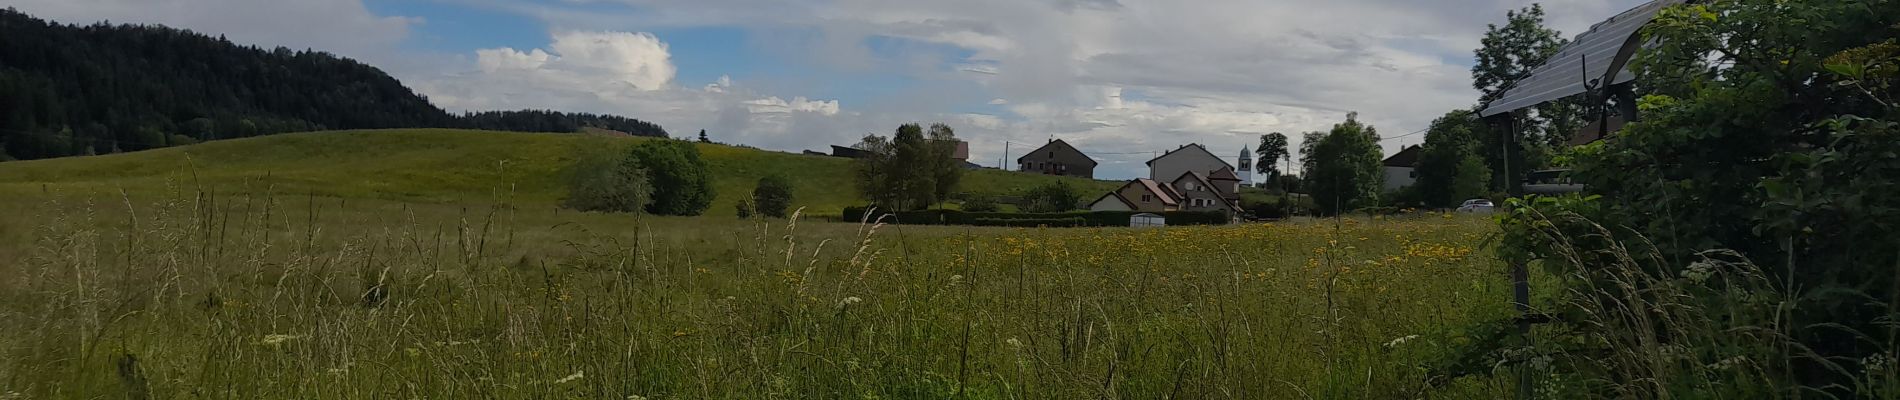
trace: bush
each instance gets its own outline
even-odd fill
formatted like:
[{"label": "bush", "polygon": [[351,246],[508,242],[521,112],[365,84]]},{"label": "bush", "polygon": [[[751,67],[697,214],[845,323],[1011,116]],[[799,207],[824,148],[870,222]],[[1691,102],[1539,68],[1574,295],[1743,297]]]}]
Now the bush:
[{"label": "bush", "polygon": [[753,218],[754,210],[749,201],[743,201],[743,200],[735,204],[736,215],[741,219],[748,219]]},{"label": "bush", "polygon": [[562,202],[563,207],[583,211],[610,212],[641,212],[650,202],[651,189],[646,172],[639,165],[639,161],[629,153],[614,152],[605,146],[587,146],[578,150],[575,163],[570,167],[567,197]]},{"label": "bush", "polygon": [[646,172],[652,188],[652,201],[646,208],[648,212],[661,215],[693,216],[702,214],[709,206],[715,195],[706,163],[701,159],[698,150],[692,143],[673,140],[648,140],[635,147],[632,152]]},{"label": "bush", "polygon": [[1069,211],[1078,208],[1081,198],[1065,181],[1058,181],[1032,189],[1023,198],[1023,203],[1019,205],[1025,211],[1033,213],[1048,213]]},{"label": "bush", "polygon": [[962,202],[961,209],[968,212],[995,212],[1000,210],[999,204],[995,201],[993,197],[985,195],[971,195]]},{"label": "bush", "polygon": [[784,218],[794,199],[791,183],[782,175],[773,174],[760,178],[755,187],[750,207],[755,209],[761,215],[776,218]]}]

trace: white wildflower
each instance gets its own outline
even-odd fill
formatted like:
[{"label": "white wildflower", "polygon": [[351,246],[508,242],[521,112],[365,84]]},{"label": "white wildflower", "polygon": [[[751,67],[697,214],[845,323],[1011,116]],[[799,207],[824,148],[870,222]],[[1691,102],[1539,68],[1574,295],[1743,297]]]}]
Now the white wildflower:
[{"label": "white wildflower", "polygon": [[837,305],[838,308],[842,308],[862,302],[861,298],[855,296],[852,296],[841,299]]},{"label": "white wildflower", "polygon": [[302,335],[276,334],[268,334],[259,343],[263,345],[267,345],[276,346],[291,340],[302,338]]},{"label": "white wildflower", "polygon": [[1383,345],[1388,348],[1392,348],[1403,344],[1410,341],[1418,338],[1418,335],[1409,335],[1397,338]]},{"label": "white wildflower", "polygon": [[581,379],[585,377],[584,371],[577,371],[567,376],[555,381],[554,383],[559,384],[563,384]]},{"label": "white wildflower", "polygon": [[1743,356],[1736,356],[1721,360],[1708,366],[1710,369],[1719,370],[1729,370],[1746,363],[1747,362],[1747,358]]},{"label": "white wildflower", "polygon": [[1697,283],[1702,283],[1714,275],[1717,267],[1715,263],[1706,260],[1702,260],[1691,264],[1682,271],[1681,275],[1691,281]]},{"label": "white wildflower", "polygon": [[1532,357],[1529,361],[1529,365],[1534,369],[1540,371],[1546,371],[1550,370],[1550,367],[1553,360],[1549,355],[1538,355],[1540,356]]},{"label": "white wildflower", "polygon": [[1865,358],[1862,363],[1866,372],[1870,374],[1881,373],[1894,366],[1894,360],[1888,357],[1884,354],[1875,354]]},{"label": "white wildflower", "polygon": [[1013,347],[1018,347],[1019,349],[1023,345],[1021,341],[1013,337],[1006,340],[1006,343]]},{"label": "white wildflower", "polygon": [[957,274],[950,277],[951,285],[957,285],[961,283],[964,277],[959,274]]}]

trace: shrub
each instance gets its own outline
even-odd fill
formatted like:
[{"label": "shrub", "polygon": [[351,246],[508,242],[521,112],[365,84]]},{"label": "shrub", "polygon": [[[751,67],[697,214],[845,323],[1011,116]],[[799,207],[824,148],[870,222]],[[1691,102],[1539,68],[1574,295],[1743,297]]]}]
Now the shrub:
[{"label": "shrub", "polygon": [[1065,181],[1058,181],[1032,189],[1023,197],[1022,210],[1034,213],[1048,213],[1075,210],[1081,201],[1080,197]]},{"label": "shrub", "polygon": [[971,195],[962,202],[961,210],[971,212],[995,212],[1000,210],[1000,206],[996,202],[993,197],[985,195]]},{"label": "shrub", "polygon": [[605,146],[586,146],[577,150],[576,162],[570,167],[567,197],[562,200],[563,207],[583,211],[610,212],[640,212],[647,206],[651,198],[651,189],[646,172],[642,170],[637,159],[630,154],[610,150]]},{"label": "shrub", "polygon": [[652,188],[652,200],[645,209],[652,213],[662,215],[693,216],[702,214],[709,206],[715,195],[707,165],[700,157],[698,150],[692,143],[673,140],[649,140],[635,147],[632,152],[646,172]]},{"label": "shrub", "polygon": [[753,192],[751,206],[761,215],[776,218],[783,218],[787,216],[787,211],[794,200],[792,185],[783,175],[772,174],[761,178],[757,183]]},{"label": "shrub", "polygon": [[741,219],[749,219],[753,217],[754,211],[752,204],[748,201],[743,200],[735,204],[736,215]]}]

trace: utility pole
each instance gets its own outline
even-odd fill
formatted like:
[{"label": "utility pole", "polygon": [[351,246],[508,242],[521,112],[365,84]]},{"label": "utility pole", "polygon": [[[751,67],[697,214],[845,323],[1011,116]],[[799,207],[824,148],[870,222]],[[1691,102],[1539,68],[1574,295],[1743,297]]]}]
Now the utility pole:
[{"label": "utility pole", "polygon": [[1003,156],[1003,160],[999,161],[999,168],[1000,168],[1006,171],[1012,171],[1006,166],[1005,162],[1007,161],[1009,153],[1010,142],[1005,141],[1006,146],[1005,148],[1005,152]]}]

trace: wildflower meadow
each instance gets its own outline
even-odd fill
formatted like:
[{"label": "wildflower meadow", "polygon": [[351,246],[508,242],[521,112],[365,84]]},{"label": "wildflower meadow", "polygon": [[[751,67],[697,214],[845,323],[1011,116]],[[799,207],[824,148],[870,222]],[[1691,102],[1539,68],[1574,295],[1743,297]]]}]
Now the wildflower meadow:
[{"label": "wildflower meadow", "polygon": [[787,398],[1499,398],[1511,392],[1509,375],[1434,378],[1433,366],[1456,358],[1469,324],[1513,316],[1507,270],[1483,247],[1497,224],[1484,216],[1437,214],[1202,227],[1061,229],[896,226],[869,221],[640,217],[512,207],[504,204],[434,205],[283,195],[183,193],[163,196],[25,196],[0,207],[0,321],[0,393],[9,398]]}]

